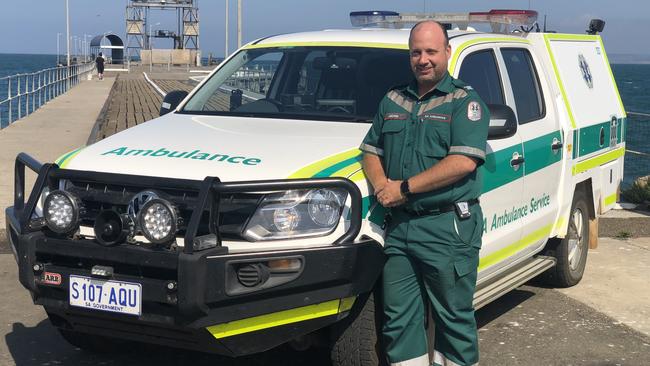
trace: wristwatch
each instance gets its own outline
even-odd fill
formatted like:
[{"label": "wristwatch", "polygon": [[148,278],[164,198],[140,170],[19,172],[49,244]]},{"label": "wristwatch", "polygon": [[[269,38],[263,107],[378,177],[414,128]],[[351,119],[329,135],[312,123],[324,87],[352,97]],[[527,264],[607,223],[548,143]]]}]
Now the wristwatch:
[{"label": "wristwatch", "polygon": [[404,179],[406,180],[403,180],[400,186],[400,191],[404,197],[408,197],[411,194],[409,186],[409,182],[408,179]]}]

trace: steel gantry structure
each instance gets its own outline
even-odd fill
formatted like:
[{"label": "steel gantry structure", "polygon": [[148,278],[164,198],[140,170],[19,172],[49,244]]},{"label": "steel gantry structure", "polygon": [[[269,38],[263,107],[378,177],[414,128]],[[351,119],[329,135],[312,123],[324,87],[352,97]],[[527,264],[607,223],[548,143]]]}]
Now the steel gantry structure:
[{"label": "steel gantry structure", "polygon": [[150,12],[153,10],[159,10],[176,11],[177,15],[177,32],[164,32],[160,33],[165,37],[174,38],[174,47],[181,49],[199,50],[199,17],[198,0],[129,0],[126,10],[126,34],[127,62],[130,63],[132,56],[139,53],[142,49],[151,49],[151,37],[158,36],[158,33],[152,35],[151,29]]}]

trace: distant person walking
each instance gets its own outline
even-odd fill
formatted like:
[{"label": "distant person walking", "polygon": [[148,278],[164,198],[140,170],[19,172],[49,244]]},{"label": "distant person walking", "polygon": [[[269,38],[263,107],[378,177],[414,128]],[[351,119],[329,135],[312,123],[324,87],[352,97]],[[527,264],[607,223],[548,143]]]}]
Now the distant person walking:
[{"label": "distant person walking", "polygon": [[96,59],[95,60],[99,80],[103,80],[104,67],[104,63],[105,61],[101,52],[100,51]]}]

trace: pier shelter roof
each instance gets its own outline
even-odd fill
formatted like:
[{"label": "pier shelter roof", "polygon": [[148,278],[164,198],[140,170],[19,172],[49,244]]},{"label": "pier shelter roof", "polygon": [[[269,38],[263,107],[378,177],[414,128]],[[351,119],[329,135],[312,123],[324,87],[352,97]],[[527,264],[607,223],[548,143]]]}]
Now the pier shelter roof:
[{"label": "pier shelter roof", "polygon": [[[122,40],[119,36],[112,34],[104,34],[95,36],[91,41],[90,46],[91,52],[95,55],[102,51],[105,55],[110,50],[110,56],[111,62],[115,64],[119,64],[123,63],[124,55],[124,44]],[[106,38],[107,42],[102,41]]]}]

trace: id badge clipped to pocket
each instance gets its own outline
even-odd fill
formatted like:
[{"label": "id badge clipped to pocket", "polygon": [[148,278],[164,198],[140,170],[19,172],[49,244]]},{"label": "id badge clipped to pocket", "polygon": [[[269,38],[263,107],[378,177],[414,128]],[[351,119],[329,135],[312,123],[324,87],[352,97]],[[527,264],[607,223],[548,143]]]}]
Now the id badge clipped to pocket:
[{"label": "id badge clipped to pocket", "polygon": [[459,202],[455,203],[455,207],[456,211],[457,214],[460,219],[467,219],[471,217],[471,214],[469,210],[469,206],[468,202],[464,201],[465,202]]}]

